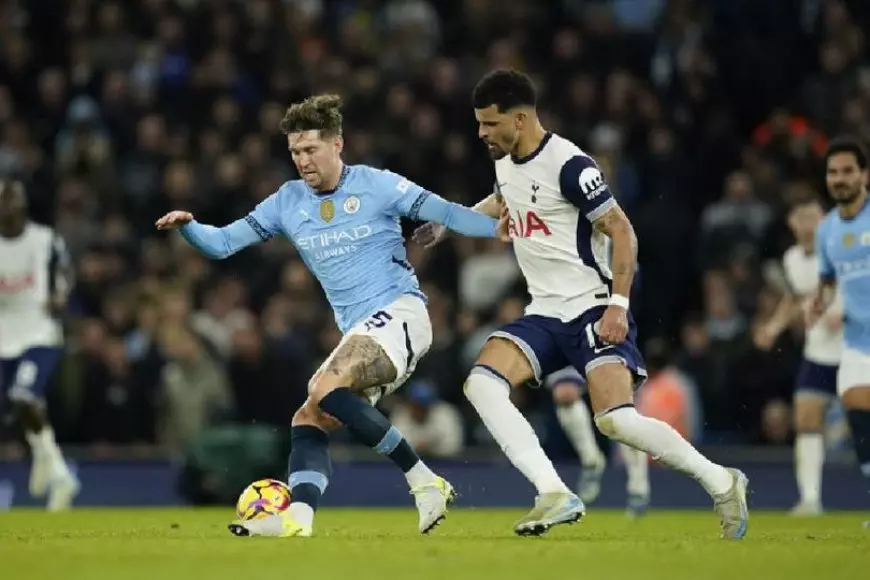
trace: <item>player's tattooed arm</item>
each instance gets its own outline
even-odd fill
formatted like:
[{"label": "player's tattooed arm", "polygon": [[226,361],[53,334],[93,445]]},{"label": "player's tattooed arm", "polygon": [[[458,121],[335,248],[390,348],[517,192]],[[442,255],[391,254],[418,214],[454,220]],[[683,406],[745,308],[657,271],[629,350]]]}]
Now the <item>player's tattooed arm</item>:
[{"label": "player's tattooed arm", "polygon": [[374,386],[386,385],[396,380],[397,374],[395,366],[382,347],[369,337],[363,336],[353,336],[337,351],[328,365],[326,371],[338,377],[346,378],[351,383],[347,385],[352,390],[358,392]]},{"label": "player's tattooed arm", "polygon": [[615,205],[592,223],[595,228],[612,239],[613,251],[611,269],[613,276],[613,293],[628,297],[631,292],[631,288],[637,265],[637,239],[632,225],[623,211],[618,205]]}]

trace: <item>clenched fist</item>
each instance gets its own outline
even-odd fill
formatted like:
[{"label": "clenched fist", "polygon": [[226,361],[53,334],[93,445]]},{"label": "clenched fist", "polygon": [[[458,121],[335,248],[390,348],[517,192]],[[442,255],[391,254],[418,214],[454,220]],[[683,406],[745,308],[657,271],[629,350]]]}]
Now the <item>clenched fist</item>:
[{"label": "clenched fist", "polygon": [[189,212],[183,211],[171,211],[156,221],[155,225],[158,230],[166,230],[177,229],[190,222],[194,219],[193,215]]}]

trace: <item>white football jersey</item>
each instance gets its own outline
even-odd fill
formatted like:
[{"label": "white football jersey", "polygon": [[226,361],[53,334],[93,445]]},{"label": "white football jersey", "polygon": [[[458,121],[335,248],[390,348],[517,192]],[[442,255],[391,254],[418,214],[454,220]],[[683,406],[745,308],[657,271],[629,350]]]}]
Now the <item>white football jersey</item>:
[{"label": "white football jersey", "polygon": [[616,205],[603,174],[592,159],[573,143],[555,134],[548,132],[537,150],[524,159],[507,156],[495,162],[496,189],[503,197],[510,213],[509,230],[519,265],[525,278],[532,299],[525,314],[552,317],[566,322],[576,318],[592,307],[608,304],[612,277],[609,265],[610,241],[606,235],[593,229],[592,223]]},{"label": "white football jersey", "polygon": [[61,324],[50,314],[48,307],[53,285],[69,283],[58,278],[60,269],[66,265],[66,254],[64,242],[48,227],[30,222],[19,237],[12,239],[0,237],[0,359],[16,358],[30,348],[41,346],[59,346],[63,341]]},{"label": "white football jersey", "polygon": [[[835,300],[816,325],[809,329],[806,334],[804,349],[804,357],[811,362],[827,365],[839,365],[843,342],[843,335],[842,330],[830,331],[825,322],[834,317],[842,317],[843,310],[841,297],[838,290]],[[818,257],[814,252],[808,254],[801,246],[795,245],[786,251],[783,258],[783,264],[787,280],[794,294],[802,299],[809,299],[819,286],[819,270]]]}]

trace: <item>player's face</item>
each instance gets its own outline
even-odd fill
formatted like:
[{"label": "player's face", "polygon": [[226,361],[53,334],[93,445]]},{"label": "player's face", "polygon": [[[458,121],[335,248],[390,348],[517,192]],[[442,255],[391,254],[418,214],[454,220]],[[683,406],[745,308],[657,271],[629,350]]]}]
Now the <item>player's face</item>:
[{"label": "player's face", "polygon": [[483,109],[475,109],[475,114],[479,127],[479,136],[487,146],[491,158],[497,160],[512,152],[516,147],[519,137],[519,130],[522,124],[522,113],[508,111],[502,113],[495,104]]},{"label": "player's face", "polygon": [[340,165],[340,155],[343,145],[341,136],[327,137],[322,137],[320,131],[312,130],[303,132],[289,133],[288,138],[288,147],[293,161],[302,179],[310,186],[315,189],[327,189],[333,186],[338,176]]},{"label": "player's face", "polygon": [[0,182],[0,228],[7,229],[14,228],[22,222],[26,215],[26,196],[23,187],[20,182]]},{"label": "player's face", "polygon": [[867,183],[869,171],[861,169],[854,154],[847,152],[841,152],[830,156],[827,163],[826,178],[826,183],[828,191],[837,204],[847,205],[855,201],[862,193]]},{"label": "player's face", "polygon": [[796,207],[790,212],[788,220],[789,225],[797,241],[802,244],[811,244],[814,239],[814,234],[816,229],[824,216],[823,210],[818,203],[813,202],[800,205]]}]

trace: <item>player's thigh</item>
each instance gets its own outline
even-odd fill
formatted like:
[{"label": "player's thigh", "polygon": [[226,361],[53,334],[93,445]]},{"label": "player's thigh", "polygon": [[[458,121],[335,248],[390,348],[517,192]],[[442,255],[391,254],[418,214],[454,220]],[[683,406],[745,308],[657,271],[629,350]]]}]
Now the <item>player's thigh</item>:
[{"label": "player's thigh", "polygon": [[514,388],[530,382],[540,384],[547,375],[567,365],[554,334],[561,322],[557,320],[539,316],[524,316],[504,326],[492,334],[487,340],[476,359],[475,366],[484,367],[500,376]]},{"label": "player's thigh", "polygon": [[870,411],[870,355],[851,349],[847,349],[843,352],[838,372],[838,392],[843,406],[847,409]]},{"label": "player's thigh", "polygon": [[417,297],[408,295],[400,298],[389,306],[377,312],[350,330],[314,377],[309,385],[309,392],[317,401],[332,389],[343,386],[367,397],[373,404],[402,385],[413,371],[419,361],[432,346],[432,329],[425,304]]},{"label": "player's thigh", "polygon": [[831,400],[836,395],[837,379],[837,366],[819,364],[809,360],[803,359],[795,383],[794,410],[795,429],[799,432],[818,432],[823,428],[826,414]]},{"label": "player's thigh", "polygon": [[566,325],[562,342],[566,358],[585,378],[593,410],[597,414],[619,406],[633,403],[635,390],[645,379],[647,375],[642,355],[636,343],[637,334],[633,319],[629,315],[629,332],[624,342],[615,345],[604,343],[597,334],[595,326],[606,308],[602,307],[592,309],[576,320]]},{"label": "player's thigh", "polygon": [[10,402],[21,404],[26,404],[40,401],[44,396],[52,375],[61,357],[61,349],[54,347],[37,347],[25,351],[8,369],[8,376],[4,376],[4,382],[8,383],[6,390]]}]

